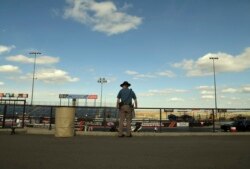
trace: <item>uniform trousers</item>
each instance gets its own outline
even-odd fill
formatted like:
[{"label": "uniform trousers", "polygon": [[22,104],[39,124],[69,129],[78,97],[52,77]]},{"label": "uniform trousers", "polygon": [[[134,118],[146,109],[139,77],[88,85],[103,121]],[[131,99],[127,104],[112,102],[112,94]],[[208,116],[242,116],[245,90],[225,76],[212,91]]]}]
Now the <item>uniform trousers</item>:
[{"label": "uniform trousers", "polygon": [[123,105],[120,110],[120,114],[119,127],[119,136],[123,135],[123,125],[125,118],[126,120],[126,136],[130,136],[131,134],[131,128],[132,114],[132,110],[131,106],[127,105]]}]

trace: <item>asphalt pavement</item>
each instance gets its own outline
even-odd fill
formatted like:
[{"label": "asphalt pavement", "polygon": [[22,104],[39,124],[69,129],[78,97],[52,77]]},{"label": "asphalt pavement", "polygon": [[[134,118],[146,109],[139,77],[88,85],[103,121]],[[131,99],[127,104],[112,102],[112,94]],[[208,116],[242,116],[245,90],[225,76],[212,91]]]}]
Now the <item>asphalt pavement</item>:
[{"label": "asphalt pavement", "polygon": [[145,136],[141,137],[137,136],[130,138],[119,138],[115,136],[86,136],[80,135],[69,138],[57,138],[52,135],[36,135],[18,134],[14,135],[4,134],[0,134],[0,169],[18,169],[22,168],[27,169],[158,169],[162,168],[177,169],[245,169],[250,167],[250,149],[249,145],[250,141],[250,135],[204,136],[181,136],[175,137],[165,136],[159,137]]}]

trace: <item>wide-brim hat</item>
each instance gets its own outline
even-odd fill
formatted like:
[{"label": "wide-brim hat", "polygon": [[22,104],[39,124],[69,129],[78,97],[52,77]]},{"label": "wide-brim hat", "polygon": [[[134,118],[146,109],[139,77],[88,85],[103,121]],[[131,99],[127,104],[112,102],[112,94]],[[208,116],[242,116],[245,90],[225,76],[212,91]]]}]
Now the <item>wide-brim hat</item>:
[{"label": "wide-brim hat", "polygon": [[125,85],[129,87],[130,86],[132,85],[126,81],[125,81],[119,86],[123,87]]}]

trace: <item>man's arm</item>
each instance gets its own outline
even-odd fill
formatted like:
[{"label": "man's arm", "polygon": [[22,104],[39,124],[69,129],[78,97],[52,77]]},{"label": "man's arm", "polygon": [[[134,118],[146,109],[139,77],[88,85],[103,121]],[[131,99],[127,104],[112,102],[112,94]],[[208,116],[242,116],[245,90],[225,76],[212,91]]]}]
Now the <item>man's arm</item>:
[{"label": "man's arm", "polygon": [[136,94],[135,95],[134,91],[132,91],[133,97],[132,97],[134,101],[134,105],[135,103],[134,108],[135,108],[139,107],[138,106]]},{"label": "man's arm", "polygon": [[137,103],[137,99],[134,99],[135,107],[133,108],[137,108],[138,107]]},{"label": "man's arm", "polygon": [[118,97],[117,100],[116,107],[119,108],[119,104],[120,100]]}]

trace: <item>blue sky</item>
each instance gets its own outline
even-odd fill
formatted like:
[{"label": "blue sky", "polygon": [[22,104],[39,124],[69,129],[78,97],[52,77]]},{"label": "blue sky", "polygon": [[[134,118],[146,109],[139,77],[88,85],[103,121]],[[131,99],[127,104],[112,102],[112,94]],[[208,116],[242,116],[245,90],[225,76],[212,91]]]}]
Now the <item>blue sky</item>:
[{"label": "blue sky", "polygon": [[34,56],[30,55],[30,51],[38,51],[43,54],[37,56],[35,88],[34,93],[34,103],[51,102],[57,102],[59,93],[76,94],[100,94],[100,86],[97,82],[98,78],[105,77],[109,82],[103,86],[103,101],[107,105],[114,105],[121,83],[126,80],[132,84],[131,88],[137,93],[139,107],[214,107],[213,69],[212,61],[208,57],[219,57],[215,62],[216,71],[218,107],[249,108],[250,98],[250,37],[250,1],[246,0],[122,0],[113,0],[109,1],[95,0],[1,0],[0,5],[0,93],[31,93],[32,77]]}]

